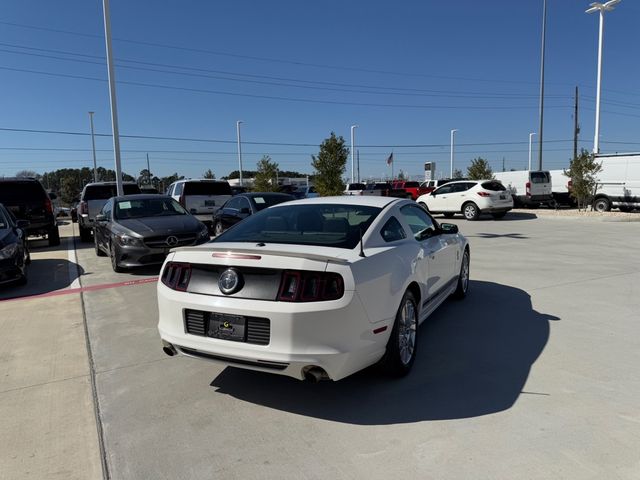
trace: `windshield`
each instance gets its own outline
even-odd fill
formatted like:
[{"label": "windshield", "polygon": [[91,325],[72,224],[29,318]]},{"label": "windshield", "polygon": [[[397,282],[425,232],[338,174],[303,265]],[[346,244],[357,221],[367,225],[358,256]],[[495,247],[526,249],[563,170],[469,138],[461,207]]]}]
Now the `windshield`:
[{"label": "windshield", "polygon": [[288,201],[293,200],[294,197],[287,195],[265,195],[263,196],[256,196],[252,197],[253,202],[257,211],[260,211],[272,206]]},{"label": "windshield", "polygon": [[202,181],[195,182],[185,182],[184,195],[200,195],[204,196],[213,195],[231,195],[232,193],[230,185],[226,182]]},{"label": "windshield", "polygon": [[359,242],[361,233],[364,234],[373,221],[380,212],[381,208],[366,206],[334,204],[309,204],[305,205],[292,205],[270,209],[266,209],[242,221],[216,238],[213,242],[227,242],[270,243],[324,246],[349,249],[353,249]]},{"label": "windshield", "polygon": [[532,183],[537,184],[546,183],[550,183],[550,176],[549,172],[545,171],[539,171],[535,172],[530,172],[531,182]]},{"label": "windshield", "polygon": [[[116,184],[105,184],[101,185],[91,185],[86,187],[85,190],[83,199],[84,201],[95,200],[105,200],[115,196],[117,196],[117,189]],[[141,194],[139,187],[133,184],[123,184],[123,191],[124,195]]]},{"label": "windshield", "polygon": [[348,185],[348,189],[349,191],[356,190],[363,190],[367,187],[364,184],[360,183],[353,183]]},{"label": "windshield", "polygon": [[116,202],[114,218],[118,219],[127,219],[179,215],[187,215],[187,211],[174,200],[170,198],[154,198],[150,199],[139,199],[125,200]]}]

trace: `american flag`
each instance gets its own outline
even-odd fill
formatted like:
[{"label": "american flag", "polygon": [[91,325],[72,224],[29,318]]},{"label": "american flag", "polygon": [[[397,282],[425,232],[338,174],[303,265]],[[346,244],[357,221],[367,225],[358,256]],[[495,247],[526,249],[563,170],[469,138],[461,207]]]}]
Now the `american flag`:
[{"label": "american flag", "polygon": [[393,151],[389,156],[386,161],[387,165],[391,165],[393,162]]}]

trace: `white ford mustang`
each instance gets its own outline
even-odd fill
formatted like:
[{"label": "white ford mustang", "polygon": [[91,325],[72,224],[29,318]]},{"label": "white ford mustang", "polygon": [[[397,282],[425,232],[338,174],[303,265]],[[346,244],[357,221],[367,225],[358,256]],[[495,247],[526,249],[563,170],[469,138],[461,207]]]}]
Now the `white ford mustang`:
[{"label": "white ford mustang", "polygon": [[159,329],[164,351],[170,355],[181,354],[235,366],[317,381],[321,379],[338,380],[377,362],[390,374],[400,376],[409,372],[415,360],[418,345],[417,326],[450,296],[463,298],[469,288],[469,244],[453,224],[439,224],[422,208],[408,200],[384,197],[343,196],[307,199],[274,206],[244,220],[209,243],[200,246],[175,249],[166,259],[158,284]]}]

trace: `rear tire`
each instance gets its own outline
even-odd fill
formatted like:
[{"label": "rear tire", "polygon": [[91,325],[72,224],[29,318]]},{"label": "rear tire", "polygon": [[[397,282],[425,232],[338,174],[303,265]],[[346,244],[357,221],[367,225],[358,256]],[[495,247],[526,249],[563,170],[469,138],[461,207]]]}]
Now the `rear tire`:
[{"label": "rear tire", "polygon": [[453,212],[446,212],[442,214],[444,215],[444,217],[449,219],[454,217],[455,213]]},{"label": "rear tire", "polygon": [[492,214],[492,217],[497,220],[497,219],[501,219],[504,218],[507,212],[497,212]]},{"label": "rear tire", "polygon": [[48,233],[48,242],[49,246],[56,246],[60,245],[60,239],[59,230],[57,226],[54,226]]},{"label": "rear tire", "polygon": [[602,213],[603,212],[607,212],[611,210],[611,203],[608,198],[604,197],[603,197],[596,199],[593,203],[593,208],[594,210]]},{"label": "rear tire", "polygon": [[464,204],[462,208],[462,212],[466,220],[470,221],[474,221],[478,219],[480,212],[476,204],[472,202],[469,202]]},{"label": "rear tire", "polygon": [[414,363],[417,351],[417,343],[418,311],[415,299],[411,291],[406,291],[400,304],[392,330],[388,341],[385,354],[379,363],[383,371],[389,375],[396,377],[402,377],[409,373]]}]

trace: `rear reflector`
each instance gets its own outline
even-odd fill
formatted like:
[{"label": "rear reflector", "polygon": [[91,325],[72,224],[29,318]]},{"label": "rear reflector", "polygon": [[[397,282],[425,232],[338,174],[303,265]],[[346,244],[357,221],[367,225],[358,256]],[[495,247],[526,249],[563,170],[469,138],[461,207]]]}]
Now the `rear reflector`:
[{"label": "rear reflector", "polygon": [[486,192],[480,191],[478,191],[477,194],[482,197],[490,197],[491,195],[491,194]]},{"label": "rear reflector", "polygon": [[380,327],[373,330],[373,333],[376,334],[381,333],[387,330],[388,327],[386,326],[382,326],[384,327]]}]

